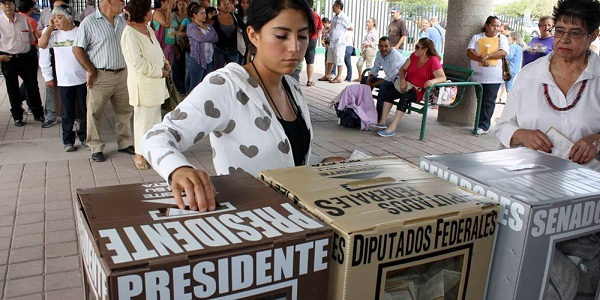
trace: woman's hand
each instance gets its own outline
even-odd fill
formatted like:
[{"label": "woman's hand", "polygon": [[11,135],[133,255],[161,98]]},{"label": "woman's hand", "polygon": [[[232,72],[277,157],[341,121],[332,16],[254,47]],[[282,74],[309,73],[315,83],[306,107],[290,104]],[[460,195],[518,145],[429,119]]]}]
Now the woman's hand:
[{"label": "woman's hand", "polygon": [[168,71],[164,69],[162,69],[162,78],[165,78],[169,76],[169,71]]},{"label": "woman's hand", "polygon": [[549,138],[548,138],[546,134],[539,130],[534,130],[518,129],[513,135],[513,137],[511,141],[511,145],[515,144],[516,145],[520,144],[525,147],[535,150],[540,150],[547,153],[551,153],[553,145]]},{"label": "woman's hand", "polygon": [[400,92],[405,93],[407,91],[408,85],[406,79],[400,79]]},{"label": "woman's hand", "polygon": [[328,157],[322,160],[322,164],[323,163],[335,162],[344,161],[348,159],[343,157],[337,156],[331,156],[333,157]]},{"label": "woman's hand", "polygon": [[197,170],[190,167],[180,167],[171,173],[171,188],[177,204],[180,209],[185,209],[185,205],[182,196],[182,192],[185,191],[191,211],[197,209],[201,212],[211,211],[216,208],[215,199],[216,191],[207,173],[203,171]]},{"label": "woman's hand", "polygon": [[53,88],[55,87],[55,81],[53,80],[49,80],[51,81],[46,81],[45,83],[46,87]]},{"label": "woman's hand", "polygon": [[598,147],[600,142],[600,138],[597,134],[593,134],[582,138],[573,145],[570,151],[569,155],[569,159],[573,162],[581,164],[585,164],[591,160],[597,155],[599,151]]},{"label": "woman's hand", "polygon": [[429,80],[424,83],[424,88],[428,88],[434,85],[436,82],[433,81],[435,80]]},{"label": "woman's hand", "polygon": [[488,67],[489,65],[489,61],[488,61],[490,57],[489,56],[488,54],[485,54],[480,56],[480,61],[484,67]]}]

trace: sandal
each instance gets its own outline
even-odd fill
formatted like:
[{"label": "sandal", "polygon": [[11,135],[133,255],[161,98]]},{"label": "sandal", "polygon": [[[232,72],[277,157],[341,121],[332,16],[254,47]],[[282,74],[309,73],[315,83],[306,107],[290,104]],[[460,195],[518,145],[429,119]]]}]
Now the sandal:
[{"label": "sandal", "polygon": [[313,86],[315,85],[315,82],[313,81],[307,81],[307,82],[306,86],[310,86],[308,87]]},{"label": "sandal", "polygon": [[340,83],[342,82],[341,79],[338,79],[336,78],[331,80],[330,79],[329,83]]},{"label": "sandal", "polygon": [[136,154],[134,158],[134,163],[135,167],[139,170],[145,170],[149,169],[149,167],[148,163],[144,157],[138,154]]},{"label": "sandal", "polygon": [[318,81],[329,81],[330,79],[329,78],[324,76],[324,77],[319,78]]}]

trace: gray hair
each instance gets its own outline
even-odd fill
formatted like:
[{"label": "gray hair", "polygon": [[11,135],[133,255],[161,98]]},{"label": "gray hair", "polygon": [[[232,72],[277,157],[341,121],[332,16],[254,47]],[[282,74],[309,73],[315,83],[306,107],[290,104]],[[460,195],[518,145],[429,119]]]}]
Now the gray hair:
[{"label": "gray hair", "polygon": [[54,15],[62,15],[64,16],[71,21],[73,20],[73,11],[71,7],[65,4],[62,5],[56,6],[55,6],[51,13]]},{"label": "gray hair", "polygon": [[514,31],[510,33],[510,37],[511,37],[514,43],[520,45],[521,47],[525,47],[526,45],[523,40],[519,32]]}]

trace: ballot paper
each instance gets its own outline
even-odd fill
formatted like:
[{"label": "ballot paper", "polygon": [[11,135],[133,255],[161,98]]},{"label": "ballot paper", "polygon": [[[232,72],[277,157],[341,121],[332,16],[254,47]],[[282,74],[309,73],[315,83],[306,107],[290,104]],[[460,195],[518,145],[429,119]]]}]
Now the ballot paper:
[{"label": "ballot paper", "polygon": [[[553,145],[552,151],[550,154],[554,156],[569,160],[569,154],[574,143],[568,138],[552,126],[546,133]],[[584,165],[596,171],[600,171],[600,163],[597,159],[593,159]]]}]

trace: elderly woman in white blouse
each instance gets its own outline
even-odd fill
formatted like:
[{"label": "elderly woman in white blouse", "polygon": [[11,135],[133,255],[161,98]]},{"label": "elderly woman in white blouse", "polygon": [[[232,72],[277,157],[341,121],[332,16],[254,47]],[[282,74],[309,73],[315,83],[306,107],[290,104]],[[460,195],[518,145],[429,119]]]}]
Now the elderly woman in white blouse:
[{"label": "elderly woman in white blouse", "polygon": [[140,141],[143,134],[155,124],[160,123],[161,119],[161,105],[169,95],[166,85],[165,80],[169,73],[169,68],[159,43],[148,24],[151,18],[151,8],[150,1],[142,0],[131,0],[127,7],[130,21],[122,33],[121,44],[127,67],[127,81],[130,105],[134,106],[134,132],[135,150],[134,163],[137,169],[148,169],[149,165],[141,153]]},{"label": "elderly woman in white blouse", "polygon": [[555,27],[554,32],[554,51],[549,55],[538,59],[530,64],[519,73],[502,116],[498,119],[496,135],[505,147],[523,146],[536,150],[552,153],[553,144],[545,133],[552,127],[574,142],[569,154],[569,159],[576,163],[587,163],[599,153],[600,137],[600,57],[589,52],[588,47],[597,38],[600,21],[600,2],[580,0],[560,0],[554,10]]}]

